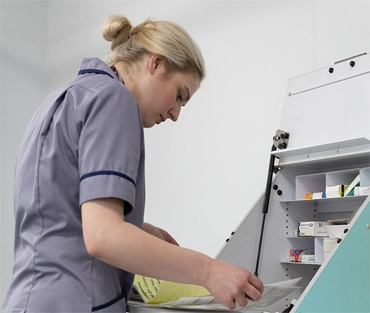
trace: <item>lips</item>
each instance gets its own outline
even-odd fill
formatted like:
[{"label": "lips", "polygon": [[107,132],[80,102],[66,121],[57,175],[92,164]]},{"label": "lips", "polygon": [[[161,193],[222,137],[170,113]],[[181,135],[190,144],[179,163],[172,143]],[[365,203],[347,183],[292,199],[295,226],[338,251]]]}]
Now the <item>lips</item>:
[{"label": "lips", "polygon": [[164,122],[164,119],[162,115],[160,115],[160,119],[156,122],[157,125],[162,124],[160,123]]}]

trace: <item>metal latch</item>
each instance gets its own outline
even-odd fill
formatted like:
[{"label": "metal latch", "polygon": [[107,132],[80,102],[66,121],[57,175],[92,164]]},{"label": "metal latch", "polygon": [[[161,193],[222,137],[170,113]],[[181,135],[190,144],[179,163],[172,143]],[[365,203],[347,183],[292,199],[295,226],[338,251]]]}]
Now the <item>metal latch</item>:
[{"label": "metal latch", "polygon": [[291,133],[278,129],[280,130],[277,130],[275,135],[273,138],[273,143],[275,147],[282,150],[287,148],[289,140],[290,134]]}]

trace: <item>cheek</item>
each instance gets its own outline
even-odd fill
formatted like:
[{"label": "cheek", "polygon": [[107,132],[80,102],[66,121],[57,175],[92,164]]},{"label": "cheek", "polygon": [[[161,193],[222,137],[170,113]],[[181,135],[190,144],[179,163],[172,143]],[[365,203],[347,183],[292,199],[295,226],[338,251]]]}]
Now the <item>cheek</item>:
[{"label": "cheek", "polygon": [[175,104],[174,100],[174,96],[172,95],[167,95],[163,101],[164,108],[165,106],[167,109],[171,109],[174,105]]},{"label": "cheek", "polygon": [[153,98],[155,105],[156,109],[158,109],[162,111],[171,109],[171,108],[174,104],[174,97],[172,94],[166,93],[164,90],[161,94],[160,92],[154,100]]},{"label": "cheek", "polygon": [[169,108],[173,107],[176,103],[176,101],[178,93],[178,88],[172,85],[168,85],[166,89],[163,90],[162,99],[167,108]]},{"label": "cheek", "polygon": [[153,82],[152,87],[148,96],[149,104],[153,113],[164,113],[162,112],[170,110],[175,103],[177,92],[174,87],[170,83],[166,82],[160,82],[156,81],[158,82]]}]

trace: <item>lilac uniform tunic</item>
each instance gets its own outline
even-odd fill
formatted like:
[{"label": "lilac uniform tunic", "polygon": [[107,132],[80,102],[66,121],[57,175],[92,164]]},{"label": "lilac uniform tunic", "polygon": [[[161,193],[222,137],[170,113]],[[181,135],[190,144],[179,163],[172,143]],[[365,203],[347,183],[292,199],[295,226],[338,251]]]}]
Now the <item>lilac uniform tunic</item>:
[{"label": "lilac uniform tunic", "polygon": [[108,312],[125,312],[125,301],[131,289],[133,274],[126,272],[95,259],[87,253],[82,235],[81,204],[89,200],[108,197],[115,197],[125,200],[125,220],[142,228],[145,198],[144,161],[144,135],[141,116],[136,100],[130,92],[117,78],[113,71],[103,62],[97,58],[83,60],[79,74],[73,82],[51,94],[38,109],[27,128],[21,145],[16,167],[15,186],[15,257],[12,282],[6,297],[2,312],[89,312],[93,311]]}]

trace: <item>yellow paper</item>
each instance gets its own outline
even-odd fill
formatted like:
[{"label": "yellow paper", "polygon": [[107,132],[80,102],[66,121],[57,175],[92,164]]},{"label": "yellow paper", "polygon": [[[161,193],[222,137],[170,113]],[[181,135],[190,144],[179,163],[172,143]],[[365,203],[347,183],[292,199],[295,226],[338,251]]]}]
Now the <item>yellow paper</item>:
[{"label": "yellow paper", "polygon": [[156,304],[163,303],[176,300],[183,297],[192,297],[210,295],[209,291],[205,288],[197,285],[183,284],[166,281],[139,275],[135,275],[134,284],[146,304]]}]

